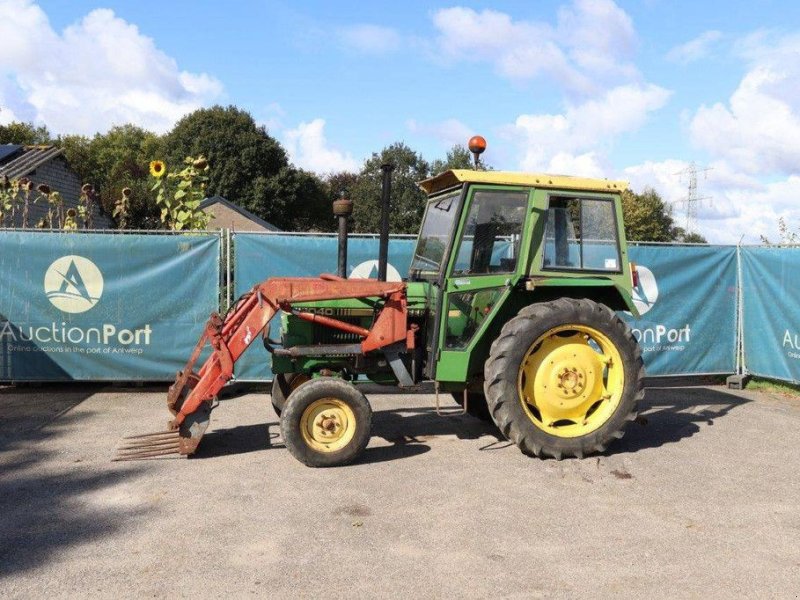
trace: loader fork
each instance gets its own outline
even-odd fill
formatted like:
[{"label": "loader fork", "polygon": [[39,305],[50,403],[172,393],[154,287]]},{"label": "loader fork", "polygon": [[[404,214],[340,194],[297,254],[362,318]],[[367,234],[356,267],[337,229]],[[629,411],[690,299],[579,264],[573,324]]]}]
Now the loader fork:
[{"label": "loader fork", "polygon": [[[371,329],[355,332],[362,336],[361,349],[364,353],[407,341],[407,313],[404,283],[369,280],[346,280],[336,276],[324,274],[317,278],[277,278],[264,281],[239,298],[224,317],[213,312],[186,365],[178,374],[167,395],[167,407],[174,417],[166,424],[168,430],[124,438],[115,461],[152,458],[172,454],[187,456],[195,452],[209,424],[214,400],[221,389],[233,376],[234,364],[280,310],[292,313],[294,303],[352,298],[379,297],[385,299]],[[331,319],[316,319],[323,325],[336,328],[352,328],[350,324]],[[210,354],[197,372],[195,366],[206,346],[210,345]]]}]

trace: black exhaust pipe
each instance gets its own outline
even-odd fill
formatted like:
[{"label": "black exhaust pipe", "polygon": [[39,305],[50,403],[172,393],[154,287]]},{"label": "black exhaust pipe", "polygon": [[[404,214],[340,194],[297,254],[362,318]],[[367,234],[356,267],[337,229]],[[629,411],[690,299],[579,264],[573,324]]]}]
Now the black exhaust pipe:
[{"label": "black exhaust pipe", "polygon": [[381,165],[382,175],[381,214],[378,267],[378,281],[386,281],[387,277],[388,248],[389,236],[389,216],[391,189],[391,181],[394,165],[388,163]]},{"label": "black exhaust pipe", "polygon": [[347,278],[347,260],[348,238],[348,219],[353,211],[353,202],[345,197],[345,192],[341,191],[340,198],[333,202],[333,212],[338,220],[338,250],[337,275],[342,278]]}]

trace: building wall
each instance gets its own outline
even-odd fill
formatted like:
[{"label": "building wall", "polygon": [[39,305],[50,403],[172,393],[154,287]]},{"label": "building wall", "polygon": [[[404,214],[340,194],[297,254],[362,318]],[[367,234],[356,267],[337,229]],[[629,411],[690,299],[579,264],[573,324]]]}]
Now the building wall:
[{"label": "building wall", "polygon": [[207,229],[212,230],[227,228],[237,231],[249,232],[254,232],[269,231],[267,229],[228,207],[223,204],[217,203],[209,205],[204,211],[208,214],[212,216]]},{"label": "building wall", "polygon": [[[39,184],[45,183],[53,190],[60,193],[64,202],[64,212],[69,208],[76,208],[79,203],[82,183],[77,175],[69,169],[65,160],[61,157],[57,157],[40,166],[26,177],[34,182],[34,188]],[[35,190],[31,194],[31,199],[29,207],[28,227],[34,228],[41,218],[46,217],[48,213],[48,207],[45,201],[32,202],[39,195]],[[94,206],[92,229],[105,229],[113,226],[110,218],[100,213],[99,206]],[[22,227],[22,216],[21,211],[16,214],[14,226]]]}]

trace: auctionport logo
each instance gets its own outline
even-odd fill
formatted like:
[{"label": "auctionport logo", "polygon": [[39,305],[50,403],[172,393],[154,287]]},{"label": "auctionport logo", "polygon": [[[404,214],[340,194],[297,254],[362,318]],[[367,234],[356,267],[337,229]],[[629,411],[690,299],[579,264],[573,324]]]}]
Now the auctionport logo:
[{"label": "auctionport logo", "polygon": [[633,289],[633,302],[641,316],[650,310],[658,299],[659,291],[655,276],[651,270],[638,264],[636,268],[638,274],[639,282],[637,287]]},{"label": "auctionport logo", "polygon": [[[687,323],[681,328],[669,328],[663,324],[655,324],[650,327],[632,327],[632,333],[645,352],[670,350],[681,351],[685,350],[685,345],[691,341],[691,326]],[[637,269],[639,280],[638,286],[632,290],[633,302],[639,312],[640,316],[648,312],[655,304],[659,295],[658,285],[654,273],[648,268],[637,264]]]},{"label": "auctionport logo", "polygon": [[[373,259],[362,262],[353,269],[350,275],[350,279],[375,279],[378,275],[378,260]],[[387,281],[401,281],[402,277],[395,267],[389,263],[387,263]]]},{"label": "auctionport logo", "polygon": [[55,260],[46,271],[44,279],[44,292],[52,304],[61,311],[69,313],[82,313],[88,311],[96,305],[102,296],[104,282],[102,274],[96,265],[87,258],[75,255],[68,255]]}]

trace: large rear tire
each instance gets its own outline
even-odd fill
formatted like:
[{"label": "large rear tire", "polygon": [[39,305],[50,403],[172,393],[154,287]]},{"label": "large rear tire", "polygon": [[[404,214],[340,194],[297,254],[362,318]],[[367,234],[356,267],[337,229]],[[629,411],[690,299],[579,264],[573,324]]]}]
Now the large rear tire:
[{"label": "large rear tire", "polygon": [[271,389],[271,402],[276,415],[280,417],[288,397],[291,393],[301,385],[311,379],[308,375],[301,373],[291,373],[285,374],[281,373],[274,376]]},{"label": "large rear tire", "polygon": [[284,443],[291,454],[302,463],[312,467],[328,467],[344,465],[354,461],[365,448],[370,438],[372,411],[366,397],[353,385],[340,379],[328,377],[319,377],[305,383],[290,394],[286,401],[280,423]]},{"label": "large rear tire", "polygon": [[563,299],[530,305],[506,323],[497,339],[493,342],[485,368],[485,392],[490,412],[501,432],[527,455],[560,458],[573,456],[579,458],[595,452],[603,452],[611,441],[623,437],[626,425],[636,418],[637,402],[642,399],[644,370],[640,349],[629,327],[607,306],[589,300]]}]

